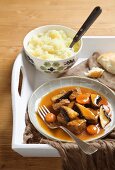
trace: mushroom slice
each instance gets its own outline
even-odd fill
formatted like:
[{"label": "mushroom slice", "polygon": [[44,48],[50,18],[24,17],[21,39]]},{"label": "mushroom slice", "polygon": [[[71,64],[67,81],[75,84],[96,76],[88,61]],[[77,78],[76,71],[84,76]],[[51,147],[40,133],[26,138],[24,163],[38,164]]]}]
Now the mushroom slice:
[{"label": "mushroom slice", "polygon": [[97,108],[98,106],[99,108],[99,103],[101,100],[102,99],[101,96],[100,96],[96,94],[91,94],[91,100],[92,106]]},{"label": "mushroom slice", "polygon": [[81,117],[85,118],[88,122],[89,123],[97,124],[98,120],[98,115],[95,115],[92,111],[85,107],[80,104],[76,103],[75,102],[75,106],[74,109],[79,113]]},{"label": "mushroom slice", "polygon": [[52,97],[51,100],[54,102],[58,102],[62,100],[63,99],[68,99],[71,94],[71,93],[74,91],[70,90],[69,91],[62,93]]},{"label": "mushroom slice", "polygon": [[92,111],[94,115],[98,115],[99,117],[100,111],[99,109],[87,108],[91,111]]},{"label": "mushroom slice", "polygon": [[103,129],[104,127],[105,129],[105,127],[109,122],[110,124],[111,119],[107,112],[105,110],[102,104],[100,107],[100,113],[99,117],[100,119],[100,123]]},{"label": "mushroom slice", "polygon": [[56,102],[66,93],[61,93],[57,95],[56,95],[51,98],[52,102]]},{"label": "mushroom slice", "polygon": [[69,117],[69,121],[75,119],[76,119],[79,114],[77,112],[70,108],[66,106],[62,106],[60,112],[61,113],[67,115]]},{"label": "mushroom slice", "polygon": [[108,113],[109,115],[110,111],[110,107],[106,105],[103,105],[103,107],[107,114]]},{"label": "mushroom slice", "polygon": [[76,101],[71,101],[68,105],[69,108],[73,109],[75,102]]}]

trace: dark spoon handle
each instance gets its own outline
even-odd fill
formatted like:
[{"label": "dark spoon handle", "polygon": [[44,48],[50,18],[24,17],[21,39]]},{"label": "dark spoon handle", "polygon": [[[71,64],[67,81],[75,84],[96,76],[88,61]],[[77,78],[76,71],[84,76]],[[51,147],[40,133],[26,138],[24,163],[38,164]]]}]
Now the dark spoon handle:
[{"label": "dark spoon handle", "polygon": [[70,48],[72,48],[75,43],[78,42],[85,33],[94,22],[100,14],[101,14],[102,10],[98,5],[97,8],[96,6],[88,17],[87,19],[81,27],[73,39],[72,43],[70,44]]}]

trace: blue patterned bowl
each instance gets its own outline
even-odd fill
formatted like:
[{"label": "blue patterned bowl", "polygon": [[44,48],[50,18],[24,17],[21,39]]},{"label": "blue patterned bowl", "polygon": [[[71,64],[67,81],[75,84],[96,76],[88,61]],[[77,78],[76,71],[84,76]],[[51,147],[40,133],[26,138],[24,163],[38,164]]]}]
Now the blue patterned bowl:
[{"label": "blue patterned bowl", "polygon": [[82,40],[79,41],[79,48],[78,52],[77,52],[72,56],[66,59],[54,60],[49,60],[41,59],[37,57],[35,57],[28,53],[27,48],[29,40],[34,36],[32,35],[35,35],[41,32],[46,32],[46,31],[54,29],[55,30],[63,30],[68,35],[73,38],[76,33],[76,31],[67,27],[59,25],[45,25],[47,26],[43,26],[35,29],[29,32],[25,37],[23,42],[24,50],[26,54],[27,59],[35,66],[35,68],[39,70],[40,71],[47,73],[61,73],[65,72],[74,65],[78,58],[77,55],[80,51],[82,47]]}]

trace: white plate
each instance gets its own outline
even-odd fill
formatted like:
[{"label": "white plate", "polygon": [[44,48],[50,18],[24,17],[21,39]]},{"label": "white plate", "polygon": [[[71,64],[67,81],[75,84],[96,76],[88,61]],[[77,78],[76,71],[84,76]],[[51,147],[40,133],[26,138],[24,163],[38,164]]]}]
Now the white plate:
[{"label": "white plate", "polygon": [[[55,78],[56,77],[49,76],[45,74],[41,74],[41,72],[37,71],[25,58],[22,52],[20,52],[17,57],[14,64],[12,74],[11,92],[12,96],[12,102],[13,118],[13,122],[12,143],[12,149],[21,155],[28,157],[59,157],[59,155],[58,151],[54,148],[47,144],[23,144],[23,135],[25,128],[25,115],[28,101],[30,97],[36,88],[37,88],[42,84],[46,82]],[[91,56],[93,52],[97,51],[101,53],[104,53],[110,51],[115,52],[115,36],[90,36],[86,37],[86,35],[83,39],[83,46],[82,50],[79,54],[79,58],[76,64],[80,63],[82,61]],[[23,78],[21,93],[19,95],[18,88],[20,74],[20,70],[22,70]]]},{"label": "white plate", "polygon": [[112,131],[115,126],[115,115],[113,114],[115,111],[115,103],[114,105],[115,97],[114,92],[107,87],[100,83],[94,80],[87,78],[72,76],[70,77],[65,77],[56,79],[48,82],[42,85],[34,91],[34,92],[30,98],[29,102],[28,103],[28,111],[30,119],[33,124],[38,131],[45,136],[50,138],[56,140],[67,142],[69,141],[67,140],[63,140],[55,137],[51,135],[42,127],[37,119],[36,112],[36,110],[43,97],[51,92],[56,89],[68,86],[78,86],[90,88],[96,91],[106,97],[111,106],[112,112],[112,118],[111,123],[108,124],[105,128],[105,129],[104,133],[98,136],[99,137],[92,138],[86,141],[92,141],[92,140],[101,138],[105,136],[110,132]]}]

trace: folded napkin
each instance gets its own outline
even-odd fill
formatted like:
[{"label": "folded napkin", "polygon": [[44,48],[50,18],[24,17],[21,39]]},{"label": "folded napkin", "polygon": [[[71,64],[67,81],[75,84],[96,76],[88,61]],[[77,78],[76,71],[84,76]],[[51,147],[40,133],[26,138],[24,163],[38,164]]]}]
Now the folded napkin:
[{"label": "folded napkin", "polygon": [[94,52],[91,57],[78,65],[74,67],[64,74],[61,76],[81,76],[86,77],[85,72],[86,72],[94,67],[98,67],[103,69],[104,71],[101,77],[97,79],[99,81],[112,89],[115,90],[115,75],[110,73],[103,68],[98,62],[97,64],[97,58],[98,58],[100,54],[98,52]]},{"label": "folded napkin", "polygon": [[[34,127],[30,121],[29,117],[27,112],[25,118],[26,126],[23,139],[24,139],[24,143],[30,144],[45,143],[49,144],[54,147],[59,151],[62,161],[62,169],[65,170],[115,170],[115,129],[107,136],[104,139],[96,140],[89,143],[99,149],[98,150],[98,151],[92,155],[87,155],[82,152],[75,143],[64,143],[55,141],[48,139],[40,134]],[[64,74],[62,75],[64,76],[77,75],[81,76],[85,76],[84,72],[86,72],[91,68],[96,65],[97,67],[96,58],[99,54],[100,53],[94,53],[89,59],[74,67]],[[104,74],[101,78],[97,79],[110,87],[115,90],[115,76],[111,74],[104,70]],[[112,78],[109,77],[109,82],[108,80],[108,76],[112,76],[110,77]],[[102,67],[99,64],[98,67]],[[110,82],[111,79],[111,83]]]}]

